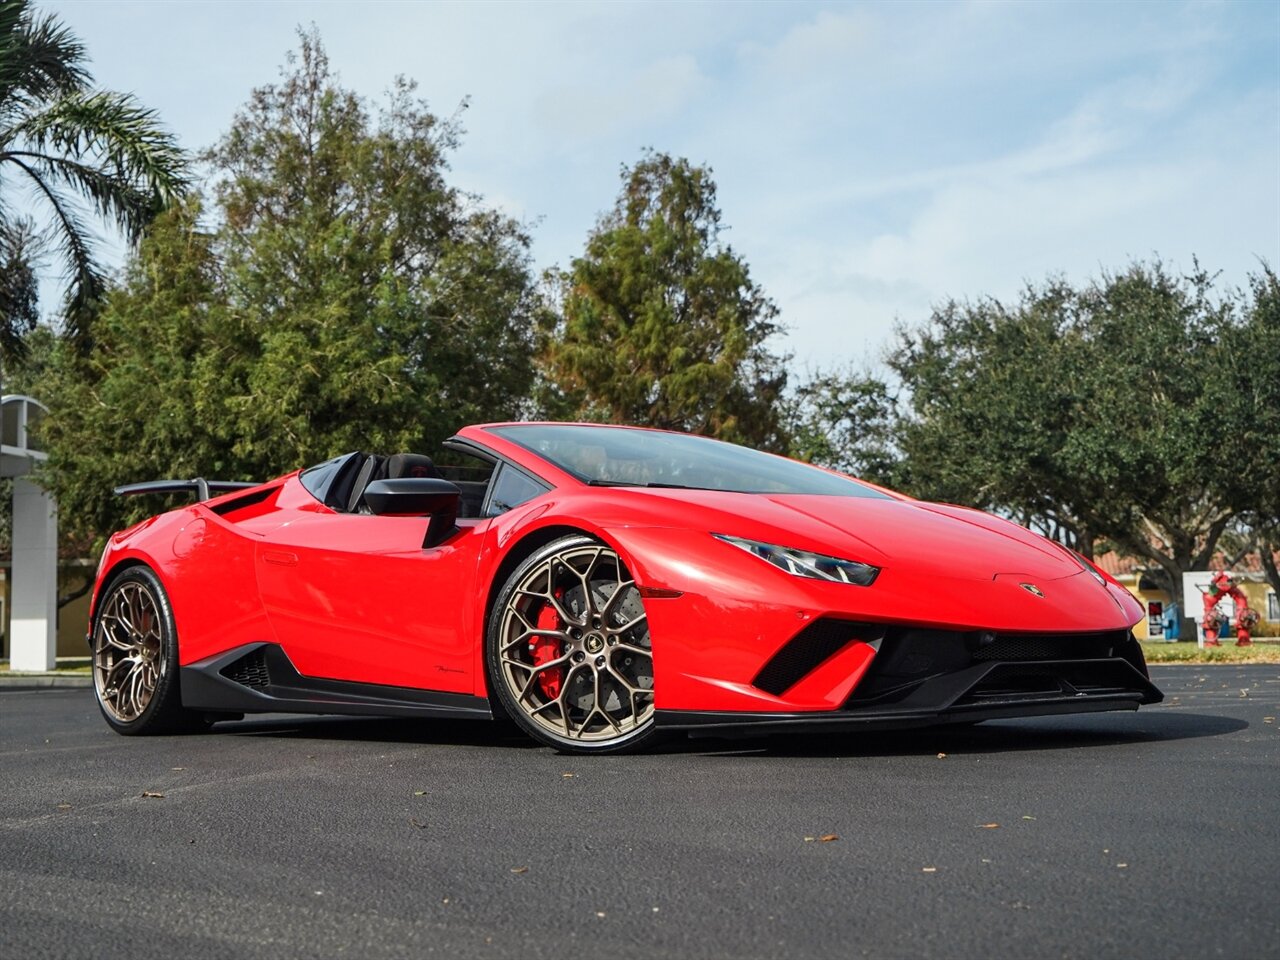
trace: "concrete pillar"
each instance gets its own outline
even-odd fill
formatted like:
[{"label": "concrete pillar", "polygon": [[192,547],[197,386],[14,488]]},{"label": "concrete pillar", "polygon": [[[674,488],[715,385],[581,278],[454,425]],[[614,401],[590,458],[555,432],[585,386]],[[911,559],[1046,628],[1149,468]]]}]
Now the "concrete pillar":
[{"label": "concrete pillar", "polygon": [[56,507],[52,498],[27,477],[17,477],[14,481],[12,524],[12,568],[10,626],[10,666],[13,671],[40,671],[53,669],[56,661],[57,563],[57,528]]}]

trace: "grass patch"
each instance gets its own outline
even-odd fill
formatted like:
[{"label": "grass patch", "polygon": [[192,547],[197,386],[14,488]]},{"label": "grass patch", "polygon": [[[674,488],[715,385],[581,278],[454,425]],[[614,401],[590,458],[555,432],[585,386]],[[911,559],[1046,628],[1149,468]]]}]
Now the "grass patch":
[{"label": "grass patch", "polygon": [[[62,676],[89,676],[92,672],[91,662],[89,658],[59,658],[59,662],[53,671],[49,671],[48,674]],[[10,662],[6,660],[0,660],[0,676],[12,674]],[[17,673],[26,673],[24,670]]]},{"label": "grass patch", "polygon": [[1280,643],[1254,641],[1253,645],[1246,647],[1237,647],[1234,640],[1224,640],[1221,647],[1200,649],[1194,641],[1170,643],[1157,642],[1151,643],[1145,642],[1141,644],[1147,663],[1280,663]]}]

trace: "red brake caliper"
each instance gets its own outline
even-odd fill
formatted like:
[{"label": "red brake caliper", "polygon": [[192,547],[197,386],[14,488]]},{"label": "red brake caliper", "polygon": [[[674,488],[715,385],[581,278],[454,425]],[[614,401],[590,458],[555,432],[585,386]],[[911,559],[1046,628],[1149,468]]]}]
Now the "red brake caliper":
[{"label": "red brake caliper", "polygon": [[[563,652],[562,643],[558,637],[546,635],[535,635],[530,644],[533,662],[535,667],[559,658]],[[552,699],[558,698],[563,680],[564,670],[562,666],[543,670],[538,675],[538,684],[544,695]],[[539,629],[560,630],[563,626],[554,606],[548,603],[540,610],[535,625]]]}]

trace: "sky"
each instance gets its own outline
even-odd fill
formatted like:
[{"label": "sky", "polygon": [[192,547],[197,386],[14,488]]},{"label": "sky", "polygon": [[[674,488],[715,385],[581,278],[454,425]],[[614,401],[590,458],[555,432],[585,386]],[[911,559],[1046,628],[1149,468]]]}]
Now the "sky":
[{"label": "sky", "polygon": [[921,324],[946,299],[1015,298],[1026,284],[1059,275],[1077,283],[1155,256],[1188,273],[1194,256],[1228,285],[1240,285],[1263,261],[1280,268],[1280,2],[637,3],[249,2],[61,0],[38,5],[58,14],[86,44],[99,85],[136,94],[193,150],[215,143],[253,88],[275,81],[300,25],[316,24],[342,84],[375,102],[398,74],[415,79],[434,113],[449,116],[467,99],[464,142],[451,159],[454,182],[531,225],[537,267],[567,266],[618,192],[620,170],[651,147],[712,167],[728,241],[777,305],[786,331],[773,345],[807,369],[877,364],[899,324]]}]

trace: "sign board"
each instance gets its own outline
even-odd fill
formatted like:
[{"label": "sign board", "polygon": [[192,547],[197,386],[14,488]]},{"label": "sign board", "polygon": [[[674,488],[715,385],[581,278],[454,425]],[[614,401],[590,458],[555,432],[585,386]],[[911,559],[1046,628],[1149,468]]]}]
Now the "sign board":
[{"label": "sign board", "polygon": [[[1195,620],[1197,627],[1197,640],[1199,646],[1203,647],[1204,638],[1203,623],[1205,614],[1203,597],[1213,577],[1213,571],[1194,571],[1183,574],[1184,611]],[[1215,607],[1229,623],[1234,616],[1234,603],[1230,595],[1224,595]]]},{"label": "sign board", "polygon": [[1164,604],[1160,601],[1149,601],[1147,605],[1148,625],[1148,640],[1162,640],[1164,636]]}]

